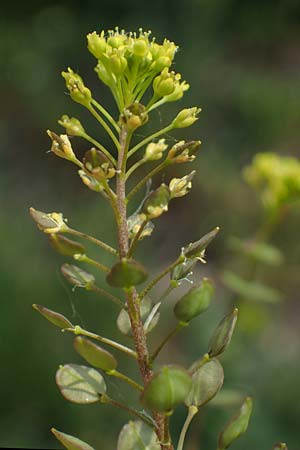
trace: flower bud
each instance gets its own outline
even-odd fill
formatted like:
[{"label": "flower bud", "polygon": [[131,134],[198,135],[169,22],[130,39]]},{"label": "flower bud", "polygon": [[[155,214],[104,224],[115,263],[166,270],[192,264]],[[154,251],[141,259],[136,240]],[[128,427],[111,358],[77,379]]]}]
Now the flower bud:
[{"label": "flower bud", "polygon": [[176,101],[182,98],[185,91],[186,91],[189,89],[190,85],[184,81],[180,83],[176,83],[174,91],[170,94],[164,97],[166,102],[171,102]]},{"label": "flower bud", "polygon": [[165,139],[161,139],[156,143],[152,142],[147,145],[144,157],[144,160],[151,161],[162,159],[163,153],[167,148],[168,146],[169,145],[165,144]]},{"label": "flower bud", "polygon": [[202,284],[199,286],[192,287],[175,305],[174,309],[174,313],[177,319],[182,322],[186,323],[199,315],[203,312],[209,307],[214,291],[213,285],[210,279],[204,278]]},{"label": "flower bud", "polygon": [[145,40],[143,39],[137,39],[133,44],[133,54],[136,56],[143,57],[147,55],[148,51],[148,46]]},{"label": "flower bud", "polygon": [[189,244],[185,247],[182,250],[182,252],[186,258],[197,258],[201,260],[204,256],[204,252],[207,247],[217,235],[220,229],[221,228],[217,227],[210,232],[205,235],[199,240]]},{"label": "flower bud", "polygon": [[146,386],[142,394],[141,399],[142,403],[148,408],[155,411],[165,412],[169,412],[173,410],[175,406],[184,401],[190,390],[192,381],[187,371],[180,367],[170,365],[161,367]]},{"label": "flower bud", "polygon": [[30,210],[30,214],[40,230],[47,234],[62,233],[68,231],[68,227],[65,222],[67,220],[63,218],[62,213],[55,213],[57,212],[50,213],[46,213],[36,210],[31,207]]},{"label": "flower bud", "polygon": [[149,219],[157,218],[166,211],[168,210],[168,204],[170,200],[170,192],[168,187],[164,184],[163,184],[148,195],[145,200],[142,207],[142,211],[147,217]]},{"label": "flower bud", "polygon": [[195,157],[195,153],[199,150],[201,143],[200,141],[191,141],[187,142],[183,141],[179,141],[169,150],[167,158],[170,161],[174,163],[181,163],[190,162],[194,160],[196,156]]},{"label": "flower bud", "polygon": [[74,73],[72,69],[69,67],[67,72],[62,72],[62,75],[66,82],[66,86],[70,93],[71,98],[76,102],[81,104],[87,107],[90,105],[92,99],[92,95],[90,90],[85,86],[82,79],[78,74]]},{"label": "flower bud", "polygon": [[61,271],[63,275],[72,285],[80,287],[84,287],[87,290],[92,290],[94,285],[95,285],[95,277],[91,274],[74,265],[67,264],[63,264],[61,268]]},{"label": "flower bud", "polygon": [[194,405],[195,406],[200,407],[204,405],[214,398],[221,388],[223,384],[224,378],[224,372],[222,366],[216,357],[209,360],[202,365],[196,370],[192,373],[192,387],[184,403],[188,406]]},{"label": "flower bud", "polygon": [[196,172],[197,171],[193,171],[188,175],[187,175],[182,178],[175,178],[170,181],[169,185],[170,195],[170,199],[174,199],[173,198],[185,196],[189,191],[191,189],[192,185],[191,181],[194,176]]},{"label": "flower bud", "polygon": [[66,237],[58,234],[50,234],[49,239],[52,245],[57,252],[63,255],[72,257],[76,254],[84,254],[85,252],[85,247],[81,244]]},{"label": "flower bud", "polygon": [[235,327],[238,315],[238,309],[236,308],[225,316],[219,324],[211,338],[209,344],[209,348],[208,352],[210,357],[217,356],[224,352],[230,343]]},{"label": "flower bud", "polygon": [[143,283],[147,279],[148,275],[143,266],[134,260],[124,258],[115,264],[111,269],[106,278],[106,280],[111,286],[123,288],[128,288]]},{"label": "flower bud", "polygon": [[248,427],[249,421],[252,411],[253,403],[251,397],[247,397],[244,401],[238,414],[234,417],[231,420],[227,425],[224,430],[220,433],[218,442],[219,450],[224,450],[228,448],[236,439],[246,432]]},{"label": "flower bud", "polygon": [[77,336],[74,340],[74,347],[77,352],[90,364],[95,367],[107,372],[115,370],[117,366],[117,361],[113,355],[96,344],[90,340],[81,336]]},{"label": "flower bud", "polygon": [[62,158],[66,159],[73,162],[77,160],[77,159],[74,153],[69,139],[67,135],[58,135],[53,132],[49,130],[46,131],[48,135],[52,141],[51,152]]},{"label": "flower bud", "polygon": [[65,128],[68,135],[73,136],[77,136],[81,137],[85,135],[85,131],[80,121],[77,119],[73,117],[71,118],[70,119],[68,115],[63,115],[59,121],[58,122],[61,126]]},{"label": "flower bud", "polygon": [[94,178],[93,177],[88,175],[84,170],[79,170],[78,173],[82,181],[87,187],[93,191],[98,192],[102,192],[103,190],[104,189],[102,184]]},{"label": "flower bud", "polygon": [[193,108],[188,108],[184,109],[180,112],[179,113],[173,121],[172,124],[173,128],[183,128],[188,127],[194,124],[196,120],[198,120],[197,114],[201,111],[201,109],[196,107],[191,107]]},{"label": "flower bud", "polygon": [[171,71],[171,73],[170,74],[167,68],[164,68],[159,76],[156,77],[153,82],[153,90],[155,95],[160,98],[168,95],[173,93],[175,89],[175,83],[174,76]]},{"label": "flower bud", "polygon": [[115,169],[112,164],[106,156],[99,150],[92,148],[85,153],[83,160],[84,167],[89,174],[90,174],[95,178],[100,181],[107,178],[112,178],[115,174]]},{"label": "flower bud", "polygon": [[55,428],[51,428],[51,431],[54,435],[58,441],[60,441],[63,446],[68,450],[94,450],[90,445],[76,437],[70,435],[57,430]]},{"label": "flower bud", "polygon": [[121,114],[120,119],[121,123],[126,124],[128,129],[128,130],[133,131],[139,127],[140,127],[145,124],[148,120],[148,114],[144,105],[140,104],[142,103],[135,102],[124,109],[123,113]]},{"label": "flower bud", "polygon": [[37,311],[47,320],[51,323],[58,327],[62,329],[67,328],[73,328],[72,324],[66,317],[61,314],[51,310],[42,305],[34,304],[33,303],[33,308]]},{"label": "flower bud", "polygon": [[122,75],[126,69],[127,67],[127,61],[125,57],[118,53],[117,53],[110,55],[109,61],[110,67],[113,73],[118,77]]},{"label": "flower bud", "polygon": [[102,34],[100,36],[94,31],[93,33],[89,33],[87,36],[88,45],[87,46],[89,51],[96,57],[94,58],[100,59],[105,52],[107,47],[106,41]]},{"label": "flower bud", "polygon": [[161,56],[151,64],[150,69],[150,70],[154,70],[156,72],[161,72],[164,68],[168,68],[171,66],[172,62],[172,60],[167,56]]}]

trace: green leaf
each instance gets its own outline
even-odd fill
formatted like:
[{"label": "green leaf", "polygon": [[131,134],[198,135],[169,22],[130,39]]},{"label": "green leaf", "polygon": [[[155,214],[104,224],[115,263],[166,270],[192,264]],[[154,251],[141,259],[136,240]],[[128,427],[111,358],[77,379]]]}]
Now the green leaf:
[{"label": "green leaf", "polygon": [[132,259],[126,259],[124,258],[113,266],[110,271],[106,278],[107,281],[111,286],[123,288],[128,288],[142,283],[146,280],[148,276],[143,266],[134,260]]},{"label": "green leaf", "polygon": [[146,386],[142,394],[141,399],[142,403],[148,408],[156,411],[167,412],[172,411],[175,406],[184,401],[190,390],[192,382],[191,377],[185,369],[177,366],[170,365],[161,367]]},{"label": "green leaf", "polygon": [[220,434],[218,442],[219,450],[223,450],[228,448],[236,439],[246,432],[249,422],[252,411],[253,403],[251,397],[247,397],[244,401],[237,415],[233,417]]},{"label": "green leaf", "polygon": [[283,256],[280,250],[274,246],[270,244],[263,242],[249,241],[245,241],[235,237],[231,237],[229,241],[229,245],[231,249],[242,253],[259,262],[273,266],[278,266],[283,263]]},{"label": "green leaf", "polygon": [[236,308],[223,318],[217,327],[210,340],[209,344],[209,348],[208,352],[211,357],[217,356],[224,352],[230,343],[235,327],[237,321],[238,313],[238,309]]},{"label": "green leaf", "polygon": [[113,355],[85,337],[77,336],[74,340],[74,347],[77,352],[91,365],[100,369],[106,372],[107,371],[115,370],[117,366],[117,361]]},{"label": "green leaf", "polygon": [[117,450],[160,450],[160,446],[158,442],[157,437],[154,431],[148,425],[141,421],[129,421],[122,429],[119,435],[117,447]]},{"label": "green leaf", "polygon": [[49,309],[42,305],[34,304],[33,303],[33,308],[37,311],[45,318],[50,322],[56,326],[62,329],[67,328],[71,328],[74,326],[73,325],[66,317],[61,314]]},{"label": "green leaf", "polygon": [[75,437],[57,430],[58,429],[52,428],[51,431],[57,439],[67,450],[95,450],[90,445],[79,439]]},{"label": "green leaf", "polygon": [[100,400],[102,394],[105,394],[106,390],[106,384],[101,374],[93,368],[85,366],[73,364],[67,364],[59,368],[56,374],[56,382],[63,396],[68,400],[74,403],[87,404],[96,402]]},{"label": "green leaf", "polygon": [[186,405],[189,406],[193,405],[199,407],[204,405],[210,401],[219,391],[223,385],[224,377],[224,372],[222,366],[217,358],[213,358],[200,367],[193,373],[192,378],[192,387],[185,401]]},{"label": "green leaf", "polygon": [[233,291],[241,296],[246,299],[256,301],[270,303],[276,303],[280,301],[281,295],[278,291],[257,281],[247,281],[241,278],[234,273],[229,271],[225,271],[222,277],[224,284]]},{"label": "green leaf", "polygon": [[177,319],[183,322],[188,322],[202,313],[209,307],[214,292],[214,288],[212,282],[207,278],[203,278],[203,283],[199,286],[195,286],[190,289],[175,305],[174,309],[174,313]]},{"label": "green leaf", "polygon": [[91,274],[83,270],[79,267],[75,265],[67,264],[63,264],[61,268],[61,271],[63,275],[72,285],[76,286],[83,287],[88,290],[92,288],[95,283],[95,277]]},{"label": "green leaf", "polygon": [[65,236],[57,234],[50,234],[49,239],[52,245],[57,252],[63,255],[73,257],[75,253],[76,254],[84,254],[85,252],[85,247],[81,244],[77,242],[65,237]]}]

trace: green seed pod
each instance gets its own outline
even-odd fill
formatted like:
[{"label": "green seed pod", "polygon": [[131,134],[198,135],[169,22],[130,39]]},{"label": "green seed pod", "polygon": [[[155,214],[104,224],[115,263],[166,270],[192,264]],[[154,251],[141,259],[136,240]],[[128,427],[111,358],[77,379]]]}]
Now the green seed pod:
[{"label": "green seed pod", "polygon": [[74,340],[74,347],[77,352],[89,363],[93,366],[102,370],[105,372],[111,371],[116,369],[117,365],[117,361],[113,355],[96,344],[90,340],[81,336],[77,336]]},{"label": "green seed pod", "polygon": [[196,157],[196,155],[195,155],[200,148],[201,144],[201,141],[189,141],[187,142],[183,141],[179,141],[173,146],[171,148],[168,153],[167,159],[171,162],[174,163],[179,163],[192,162]]},{"label": "green seed pod", "polygon": [[286,444],[284,443],[280,443],[276,444],[273,448],[273,450],[288,450],[288,448]]},{"label": "green seed pod", "polygon": [[120,122],[127,125],[128,130],[134,131],[134,130],[148,122],[148,114],[145,106],[140,103],[136,102],[135,102],[124,109],[124,110],[120,117]]},{"label": "green seed pod", "polygon": [[63,115],[59,121],[58,119],[58,122],[61,126],[65,128],[68,135],[73,136],[84,136],[85,134],[85,130],[81,123],[78,119],[73,117],[71,118],[70,119],[68,115]]},{"label": "green seed pod", "polygon": [[51,428],[51,431],[59,442],[68,450],[94,450],[90,445],[79,439],[75,437],[57,430],[55,428]]},{"label": "green seed pod", "polygon": [[251,397],[247,397],[244,401],[239,412],[236,416],[232,418],[223,431],[220,433],[218,442],[219,450],[224,450],[228,448],[236,439],[246,432],[251,414],[252,410],[253,404]]},{"label": "green seed pod", "polygon": [[202,284],[199,286],[192,287],[175,305],[174,309],[174,313],[177,319],[182,322],[188,322],[199,315],[206,310],[209,306],[214,292],[214,288],[212,282],[208,278],[204,278]]},{"label": "green seed pod", "polygon": [[238,309],[236,308],[232,311],[222,319],[211,338],[209,344],[209,348],[208,352],[211,357],[217,356],[224,352],[230,343],[236,323],[238,315]]},{"label": "green seed pod", "polygon": [[214,359],[209,360],[201,366],[193,373],[192,378],[192,387],[190,392],[188,396],[185,401],[186,405],[189,406],[193,405],[199,407],[204,405],[210,401],[217,394],[221,388],[223,384],[224,378],[224,372],[222,366],[217,358],[212,358]]},{"label": "green seed pod", "polygon": [[61,271],[63,275],[72,285],[76,286],[83,287],[87,290],[91,290],[93,287],[95,283],[95,277],[91,274],[83,270],[77,266],[69,264],[63,264],[61,268]]},{"label": "green seed pod", "polygon": [[77,242],[58,234],[51,234],[49,237],[50,242],[56,251],[61,254],[66,256],[70,256],[72,257],[76,254],[84,254],[85,252],[85,247],[81,244]]},{"label": "green seed pod", "polygon": [[172,270],[170,274],[171,282],[176,282],[180,285],[180,282],[186,278],[191,274],[194,267],[197,261],[197,259],[186,259],[183,263],[179,264]]},{"label": "green seed pod", "polygon": [[85,170],[95,178],[99,180],[103,180],[103,178],[112,178],[115,174],[115,170],[112,164],[106,156],[100,151],[94,148],[92,148],[86,152],[83,159],[83,163]]},{"label": "green seed pod", "polygon": [[80,103],[84,106],[89,107],[92,99],[92,95],[90,90],[85,86],[83,81],[81,77],[77,74],[69,67],[66,72],[61,73],[66,82],[66,86],[70,93],[71,98],[76,102]]},{"label": "green seed pod", "polygon": [[117,450],[160,450],[161,448],[157,437],[155,432],[153,428],[141,421],[129,421],[122,429],[119,435],[117,447]]},{"label": "green seed pod", "polygon": [[143,204],[141,212],[145,214],[149,220],[158,217],[166,211],[168,210],[168,204],[170,200],[170,191],[168,187],[163,183],[162,185],[150,193],[145,200]]},{"label": "green seed pod", "polygon": [[111,286],[123,288],[128,288],[143,283],[147,279],[148,275],[145,270],[143,266],[134,260],[124,258],[115,264],[111,269],[109,273],[106,278],[107,281]]},{"label": "green seed pod", "polygon": [[188,258],[201,258],[204,256],[204,252],[207,247],[217,235],[220,229],[218,226],[211,231],[205,235],[199,240],[189,244],[185,247],[183,249],[183,254]]},{"label": "green seed pod", "polygon": [[149,409],[162,412],[171,412],[175,406],[184,401],[190,390],[192,381],[190,376],[186,370],[180,367],[170,365],[161,367],[159,371],[152,378],[143,391],[141,398],[142,403]]},{"label": "green seed pod", "polygon": [[73,324],[65,317],[61,314],[51,310],[43,306],[44,305],[32,304],[33,308],[37,311],[45,318],[50,322],[56,326],[62,329],[67,328],[73,328]]},{"label": "green seed pod", "polygon": [[55,213],[57,212],[47,213],[36,210],[32,207],[29,210],[31,216],[36,223],[39,229],[45,233],[48,234],[58,233],[62,233],[68,231],[68,227],[66,224],[66,219],[64,219],[62,213]]}]

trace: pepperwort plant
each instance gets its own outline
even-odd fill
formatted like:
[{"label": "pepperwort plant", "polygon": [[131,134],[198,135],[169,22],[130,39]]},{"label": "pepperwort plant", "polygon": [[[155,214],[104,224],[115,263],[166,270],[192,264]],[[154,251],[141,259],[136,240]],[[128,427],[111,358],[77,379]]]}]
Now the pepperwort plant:
[{"label": "pepperwort plant", "polygon": [[[117,29],[113,31],[87,34],[88,48],[97,61],[95,70],[100,80],[110,89],[119,111],[119,118],[115,118],[94,97],[80,76],[70,68],[62,74],[72,100],[86,108],[99,123],[111,141],[111,148],[107,148],[88,133],[78,119],[64,115],[59,121],[67,134],[48,133],[52,142],[51,151],[59,157],[67,160],[77,166],[79,176],[86,187],[103,197],[113,211],[117,232],[117,248],[71,227],[62,213],[47,213],[31,208],[30,212],[39,229],[49,236],[51,243],[58,252],[75,260],[76,264],[64,263],[61,269],[62,275],[74,286],[79,286],[116,304],[119,309],[117,325],[121,333],[132,336],[132,346],[128,346],[73,324],[66,316],[40,305],[32,306],[50,322],[64,331],[74,334],[74,350],[84,359],[84,365],[72,364],[61,365],[56,372],[56,383],[63,396],[72,403],[83,404],[98,403],[123,409],[134,418],[121,429],[116,450],[183,450],[188,428],[194,416],[219,392],[223,383],[224,373],[219,358],[229,344],[235,327],[238,312],[236,307],[226,315],[213,332],[205,354],[187,368],[174,364],[158,366],[155,358],[174,335],[209,307],[214,291],[212,280],[205,278],[192,286],[175,304],[174,311],[177,324],[155,349],[149,347],[147,337],[159,321],[161,304],[172,291],[176,290],[190,274],[197,263],[204,263],[205,249],[217,235],[219,228],[213,229],[196,242],[188,243],[178,251],[178,257],[158,275],[148,277],[147,269],[134,258],[137,245],[153,231],[155,220],[167,211],[172,200],[187,195],[191,188],[195,171],[156,186],[156,176],[171,166],[193,162],[200,147],[200,141],[179,141],[170,147],[163,136],[173,130],[192,126],[196,121],[201,108],[193,107],[181,110],[167,126],[140,140],[136,133],[149,119],[153,111],[166,103],[180,100],[189,87],[180,74],[170,70],[177,48],[175,44],[166,39],[160,44],[150,37],[150,32],[126,33]],[[227,449],[247,428],[252,409],[252,397],[246,397],[240,409],[219,434],[217,450]],[[130,385],[140,399],[140,409],[118,402],[108,394],[105,379],[115,377]],[[175,407],[183,403],[188,410],[176,447],[171,435],[169,423]],[[65,235],[91,242],[115,258],[113,265],[109,267],[87,255],[84,245]],[[52,428],[53,435],[68,449],[92,450],[91,446],[78,438]],[[140,381],[133,379],[118,369],[117,352],[123,352],[139,370]],[[116,290],[114,294],[97,284],[95,276],[76,263],[90,264],[105,274],[107,284]],[[69,136],[83,137],[91,146],[80,161],[73,149]],[[157,301],[151,291],[163,277],[169,277],[169,286]],[[128,183],[139,168],[148,163],[150,170],[128,191]],[[132,211],[132,205],[137,193],[147,192],[139,207]],[[277,444],[274,449],[287,449],[286,444]],[[152,179],[154,188],[149,187]]]}]

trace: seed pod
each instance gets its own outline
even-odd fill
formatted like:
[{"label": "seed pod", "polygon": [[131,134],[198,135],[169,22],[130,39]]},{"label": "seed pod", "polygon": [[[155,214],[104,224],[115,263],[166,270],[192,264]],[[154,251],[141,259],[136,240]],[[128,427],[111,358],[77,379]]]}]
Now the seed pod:
[{"label": "seed pod", "polygon": [[145,200],[143,204],[141,212],[144,213],[149,220],[158,217],[166,211],[168,210],[168,204],[170,200],[170,191],[168,187],[163,183],[162,185],[150,193]]},{"label": "seed pod", "polygon": [[276,444],[273,448],[273,450],[288,450],[288,448],[286,444],[284,443],[280,443]]},{"label": "seed pod", "polygon": [[199,407],[204,405],[210,401],[217,394],[221,388],[223,384],[224,378],[224,372],[222,366],[217,358],[213,358],[200,367],[193,373],[192,378],[192,387],[190,392],[185,401],[186,405],[189,406],[193,405]]},{"label": "seed pod", "polygon": [[222,319],[211,338],[209,344],[209,348],[208,352],[211,357],[217,356],[224,352],[230,343],[236,323],[238,315],[238,309],[236,308],[232,311]]},{"label": "seed pod", "polygon": [[127,128],[132,131],[145,124],[148,120],[148,114],[145,106],[140,103],[136,102],[127,107],[123,112],[120,117],[120,122],[127,125]]},{"label": "seed pod", "polygon": [[47,320],[56,326],[62,329],[67,328],[73,328],[73,324],[65,317],[61,314],[51,310],[42,305],[34,304],[33,303],[33,308],[37,311]]},{"label": "seed pod", "polygon": [[188,322],[199,315],[203,312],[209,307],[214,291],[212,282],[208,278],[204,278],[202,284],[199,286],[192,287],[175,305],[174,309],[174,313],[176,317],[179,321]]},{"label": "seed pod", "polygon": [[157,438],[156,434],[153,429],[142,421],[129,421],[122,429],[119,435],[117,447],[117,450],[160,450],[161,448]]},{"label": "seed pod", "polygon": [[79,439],[75,437],[57,430],[55,428],[51,428],[51,431],[54,435],[58,441],[60,441],[63,446],[68,450],[94,450],[90,445]]},{"label": "seed pod", "polygon": [[100,151],[95,148],[92,148],[86,152],[83,159],[83,163],[84,167],[88,173],[98,180],[102,180],[108,178],[112,178],[115,174],[115,170],[112,164],[106,156]]},{"label": "seed pod", "polygon": [[220,433],[218,442],[219,450],[224,450],[228,448],[236,439],[246,432],[251,414],[252,410],[253,404],[251,397],[247,397],[244,401],[239,412],[236,416],[232,418],[223,431]]},{"label": "seed pod", "polygon": [[178,284],[192,273],[192,269],[193,269],[197,261],[197,259],[186,259],[183,263],[179,264],[172,270],[170,274],[171,282],[178,282]]},{"label": "seed pod", "polygon": [[86,338],[78,336],[74,340],[74,347],[77,352],[89,363],[93,366],[102,370],[105,372],[115,370],[117,366],[117,361],[113,355],[107,351],[103,349],[98,345]]},{"label": "seed pod", "polygon": [[95,283],[95,277],[91,274],[83,270],[77,266],[75,265],[67,264],[63,264],[61,267],[61,271],[63,275],[72,285],[76,286],[83,287],[87,290],[91,290],[93,287]]},{"label": "seed pod", "polygon": [[171,412],[175,406],[184,401],[190,390],[192,381],[190,376],[186,370],[180,367],[170,365],[161,367],[159,371],[152,378],[143,391],[141,398],[142,403],[149,409],[162,412]]},{"label": "seed pod", "polygon": [[221,228],[217,227],[205,235],[199,240],[193,243],[188,244],[187,246],[183,248],[183,254],[188,258],[201,258],[204,256],[204,252],[206,248],[212,241],[216,236]]},{"label": "seed pod", "polygon": [[31,207],[29,211],[31,216],[36,223],[39,229],[45,233],[48,234],[58,233],[62,233],[68,231],[68,227],[66,224],[66,219],[64,219],[62,213],[55,213],[57,212],[47,213],[36,210]]},{"label": "seed pod", "polygon": [[115,264],[111,269],[109,273],[106,278],[108,284],[115,287],[126,288],[140,284],[144,282],[148,276],[143,266],[134,260],[124,258]]},{"label": "seed pod", "polygon": [[76,254],[84,254],[85,252],[85,247],[81,244],[77,242],[58,234],[52,234],[48,237],[52,245],[57,252],[63,255],[72,257]]}]

